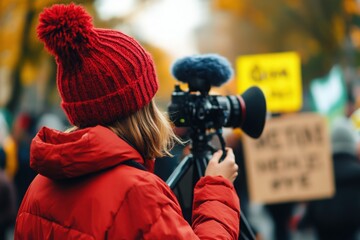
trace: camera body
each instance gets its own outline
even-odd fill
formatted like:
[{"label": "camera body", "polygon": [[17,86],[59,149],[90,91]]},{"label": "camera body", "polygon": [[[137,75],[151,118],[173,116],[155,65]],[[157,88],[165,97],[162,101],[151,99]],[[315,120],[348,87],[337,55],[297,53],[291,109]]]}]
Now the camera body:
[{"label": "camera body", "polygon": [[183,91],[178,84],[176,85],[171,98],[171,102],[168,108],[170,120],[178,127],[187,127],[205,129],[219,129],[223,127],[240,127],[242,117],[240,101],[237,96],[227,96],[209,95],[205,93],[198,93],[200,92],[193,93],[189,91]]}]

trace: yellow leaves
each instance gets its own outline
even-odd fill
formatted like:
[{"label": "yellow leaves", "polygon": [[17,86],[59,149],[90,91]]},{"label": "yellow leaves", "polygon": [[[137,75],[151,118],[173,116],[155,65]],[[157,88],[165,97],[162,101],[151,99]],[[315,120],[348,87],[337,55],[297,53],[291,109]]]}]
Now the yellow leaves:
[{"label": "yellow leaves", "polygon": [[11,96],[12,91],[13,87],[13,83],[11,80],[11,72],[8,68],[4,66],[0,66],[0,108],[4,107],[8,102]]},{"label": "yellow leaves", "polygon": [[221,10],[231,11],[238,14],[243,13],[245,9],[245,5],[243,0],[214,0],[212,3],[214,9]]},{"label": "yellow leaves", "polygon": [[358,3],[356,2],[358,1],[352,0],[344,0],[343,3],[344,9],[347,14],[354,14],[352,15],[360,14],[360,7]]},{"label": "yellow leaves", "polygon": [[35,65],[30,61],[29,60],[25,62],[21,70],[20,77],[21,75],[21,82],[23,86],[29,86],[32,84],[36,77],[37,71],[37,66],[33,66]]},{"label": "yellow leaves", "polygon": [[260,29],[267,30],[265,29],[270,30],[272,28],[272,24],[270,19],[262,12],[258,11],[253,11],[251,15],[250,14],[252,22],[256,25],[254,26],[258,27]]},{"label": "yellow leaves", "polygon": [[283,40],[284,46],[287,49],[296,49],[297,51],[300,55],[303,62],[303,63],[307,63],[310,58],[315,55],[319,52],[321,48],[320,43],[310,36],[305,32],[298,29],[294,29],[293,31],[289,31],[286,35],[282,36]]},{"label": "yellow leaves", "polygon": [[354,46],[358,49],[360,49],[360,28],[359,28],[355,26],[350,29],[350,37]]},{"label": "yellow leaves", "polygon": [[[32,7],[40,12],[43,8],[48,7],[54,4],[58,4],[60,2],[57,0],[35,0],[33,1],[33,5]],[[62,4],[66,4],[67,3],[71,1],[62,1]]]},{"label": "yellow leaves", "polygon": [[332,31],[336,41],[339,45],[343,43],[345,36],[345,22],[343,18],[341,16],[337,15],[332,19]]},{"label": "yellow leaves", "polygon": [[360,108],[358,109],[352,113],[352,116],[351,114],[350,118],[353,124],[358,131],[360,131]]},{"label": "yellow leaves", "polygon": [[231,13],[235,16],[244,20],[252,23],[256,28],[264,30],[269,30],[272,26],[270,20],[267,15],[266,12],[256,6],[253,2],[246,0],[215,0],[212,2],[212,6],[215,11],[226,11]]},{"label": "yellow leaves", "polygon": [[14,139],[10,136],[7,136],[4,143],[3,147],[6,154],[6,165],[5,172],[11,180],[12,179],[13,179],[17,171],[18,167],[17,147],[17,146]]},{"label": "yellow leaves", "polygon": [[0,15],[0,65],[10,69],[11,71],[14,69],[17,62],[20,56],[20,48],[24,34],[24,29],[26,18],[27,10],[27,6],[26,1],[9,1],[11,0],[6,1],[2,0],[3,1],[1,10]]},{"label": "yellow leaves", "polygon": [[304,0],[284,0],[284,3],[291,8],[296,9],[301,9],[303,6],[302,7],[303,1]]},{"label": "yellow leaves", "polygon": [[147,43],[141,43],[144,48],[151,53],[152,56],[155,63],[156,70],[157,76],[159,80],[159,89],[156,95],[156,99],[161,108],[165,109],[170,100],[173,89],[176,82],[172,76],[170,72],[170,68],[171,66],[172,60],[169,54],[162,49]]}]

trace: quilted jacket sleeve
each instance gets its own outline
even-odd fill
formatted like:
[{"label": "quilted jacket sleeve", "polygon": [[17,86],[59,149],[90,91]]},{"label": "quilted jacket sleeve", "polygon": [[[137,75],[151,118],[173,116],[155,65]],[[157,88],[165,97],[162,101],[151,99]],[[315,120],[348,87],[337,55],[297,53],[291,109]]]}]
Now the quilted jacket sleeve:
[{"label": "quilted jacket sleeve", "polygon": [[152,182],[144,182],[132,188],[127,195],[126,199],[123,203],[115,217],[114,226],[109,230],[108,235],[109,239],[182,239],[237,239],[239,228],[239,201],[231,184],[221,177],[206,177],[201,179],[195,188],[194,205],[194,222],[192,227],[186,222],[182,215],[181,210],[176,198],[166,184],[159,179],[156,183]]},{"label": "quilted jacket sleeve", "polygon": [[197,236],[201,239],[238,239],[240,215],[240,206],[238,197],[232,184],[228,180],[220,176],[216,177],[205,177],[201,178],[195,187],[194,191],[193,212],[193,222],[192,226]]}]

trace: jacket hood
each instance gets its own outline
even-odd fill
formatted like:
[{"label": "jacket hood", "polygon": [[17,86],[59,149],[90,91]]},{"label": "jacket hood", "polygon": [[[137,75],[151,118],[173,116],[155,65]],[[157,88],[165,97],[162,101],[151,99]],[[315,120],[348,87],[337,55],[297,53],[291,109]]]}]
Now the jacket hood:
[{"label": "jacket hood", "polygon": [[97,172],[101,170],[109,168],[131,159],[144,165],[143,157],[132,147],[109,129],[101,126],[98,126],[89,128],[81,129],[68,133],[66,133],[44,127],[37,134],[32,141],[30,153],[30,167],[40,174],[53,179],[58,179],[71,178]]}]

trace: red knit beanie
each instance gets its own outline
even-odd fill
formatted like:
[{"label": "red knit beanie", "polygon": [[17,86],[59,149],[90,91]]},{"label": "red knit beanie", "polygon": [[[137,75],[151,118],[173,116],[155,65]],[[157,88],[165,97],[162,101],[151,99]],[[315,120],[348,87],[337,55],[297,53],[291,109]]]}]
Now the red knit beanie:
[{"label": "red knit beanie", "polygon": [[57,86],[62,99],[61,105],[71,123],[79,127],[84,127],[110,123],[134,113],[150,102],[158,88],[158,81],[155,73],[153,61],[151,57],[136,40],[118,31],[106,29],[93,28],[92,19],[83,7],[73,4],[69,5],[55,5],[46,9],[40,14],[39,23],[37,30],[38,36],[45,44],[46,49],[56,57],[57,67]]}]

